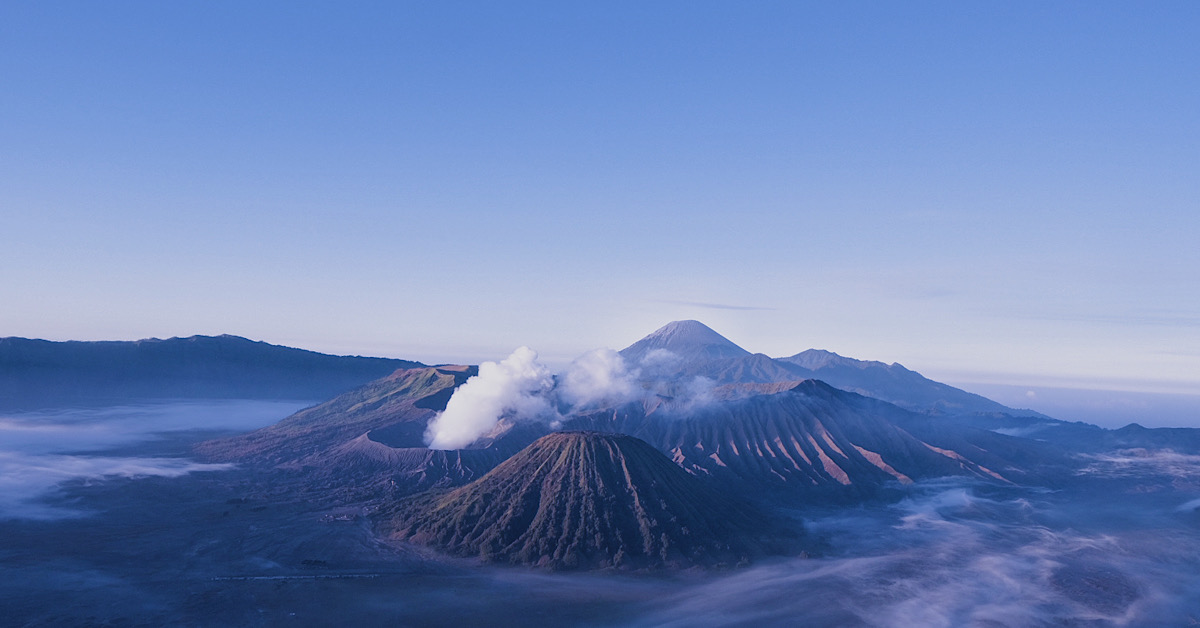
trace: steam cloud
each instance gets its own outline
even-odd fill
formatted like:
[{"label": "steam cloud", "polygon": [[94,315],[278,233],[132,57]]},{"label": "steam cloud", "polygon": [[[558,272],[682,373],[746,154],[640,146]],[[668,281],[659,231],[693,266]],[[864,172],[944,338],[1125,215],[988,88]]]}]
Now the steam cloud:
[{"label": "steam cloud", "polygon": [[432,449],[457,449],[465,447],[495,428],[505,413],[512,413],[519,417],[537,417],[555,414],[545,395],[554,388],[554,380],[548,368],[537,360],[537,353],[528,347],[520,347],[502,362],[483,362],[479,368],[479,374],[471,378],[453,393],[445,410],[431,421],[426,432],[426,440]]},{"label": "steam cloud", "polygon": [[596,349],[578,357],[558,379],[558,393],[562,401],[569,405],[578,407],[606,401],[623,401],[633,398],[639,391],[636,380],[641,371],[635,369],[631,371],[619,353],[610,349]]},{"label": "steam cloud", "polygon": [[505,417],[515,421],[544,421],[556,430],[562,417],[557,408],[576,410],[603,405],[620,405],[659,396],[671,399],[664,412],[689,412],[713,402],[714,381],[699,376],[688,379],[671,379],[679,362],[678,356],[664,350],[651,351],[638,365],[631,367],[618,352],[610,349],[594,349],[577,358],[556,379],[538,359],[537,353],[528,347],[521,347],[500,363],[486,362],[480,365],[479,374],[471,378],[453,393],[445,410],[429,422],[424,439],[432,449],[460,449],[491,433]]},{"label": "steam cloud", "polygon": [[1044,500],[1035,494],[979,495],[971,485],[939,480],[916,486],[910,498],[889,507],[837,512],[808,521],[808,529],[832,541],[828,557],[806,560],[785,560],[759,566],[657,598],[647,613],[629,624],[636,626],[744,625],[885,626],[1067,626],[1188,625],[1200,618],[1200,541],[1173,513],[1169,497],[1140,496],[1134,512],[1126,502],[1116,506],[1102,496],[1080,502]]},{"label": "steam cloud", "polygon": [[[1200,457],[1169,451],[1129,450],[1091,457],[1078,479],[1092,490],[1050,491],[992,486],[961,479],[921,482],[906,489],[908,497],[898,503],[806,509],[805,532],[820,543],[813,559],[768,559],[743,569],[659,580],[602,574],[551,574],[503,568],[440,567],[399,587],[349,580],[339,592],[339,610],[370,608],[407,624],[478,624],[482,619],[538,613],[549,624],[579,623],[582,604],[595,625],[658,626],[810,625],[815,626],[1186,626],[1200,622],[1200,484]],[[135,439],[144,440],[163,427],[178,430],[224,421],[266,424],[291,409],[260,406],[257,419],[246,414],[247,405],[173,405],[161,408],[11,415],[0,420],[0,518],[56,518],[79,514],[38,501],[63,481],[118,476],[175,475],[219,468],[174,458],[79,454]],[[180,598],[169,598],[161,578],[144,582],[73,558],[69,561],[0,561],[0,607],[59,591],[65,604],[43,616],[84,623],[133,609],[160,608],[164,599],[194,600],[198,580],[185,580]],[[621,367],[606,353],[583,360],[593,374],[576,373],[575,404],[621,392]],[[556,388],[533,393],[539,406],[570,388],[567,369]],[[642,372],[631,395],[647,395],[645,364],[623,372]],[[67,523],[61,529],[87,535],[89,523]],[[413,559],[413,574],[429,568],[425,558]]]}]

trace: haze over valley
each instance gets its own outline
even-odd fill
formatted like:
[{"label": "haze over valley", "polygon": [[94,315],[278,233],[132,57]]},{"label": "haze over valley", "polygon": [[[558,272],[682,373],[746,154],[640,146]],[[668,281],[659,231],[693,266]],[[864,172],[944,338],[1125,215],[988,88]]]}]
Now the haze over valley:
[{"label": "haze over valley", "polygon": [[[620,351],[591,350],[556,373],[524,347],[501,361],[474,366],[402,364],[384,377],[345,387],[353,362],[330,358],[344,391],[326,400],[289,400],[264,376],[259,400],[214,399],[224,381],[198,382],[190,370],[153,376],[190,382],[192,398],[6,411],[0,430],[4,499],[0,501],[4,585],[0,597],[20,625],[108,623],[326,623],[340,617],[378,623],[521,625],[529,615],[557,625],[711,625],[788,624],[800,617],[815,625],[1163,625],[1200,619],[1200,429],[1097,428],[999,404],[900,367],[812,350],[781,359],[750,353],[699,321],[676,321]],[[259,353],[240,357],[245,372],[272,372],[279,349],[262,345]],[[200,371],[223,351],[191,362]]]}]

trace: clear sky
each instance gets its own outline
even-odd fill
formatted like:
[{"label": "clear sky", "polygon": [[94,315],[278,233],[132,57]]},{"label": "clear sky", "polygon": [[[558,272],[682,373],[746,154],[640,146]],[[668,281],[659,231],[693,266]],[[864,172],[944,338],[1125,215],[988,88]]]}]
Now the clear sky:
[{"label": "clear sky", "polygon": [[750,350],[784,356],[812,347],[905,365],[942,380],[1200,393],[1200,2],[341,2],[205,2],[3,2],[0,13],[0,334],[55,339],[126,339],[228,333],[311,349],[445,361],[494,359],[527,344],[554,363],[598,346],[622,347],[672,319],[698,318]]}]

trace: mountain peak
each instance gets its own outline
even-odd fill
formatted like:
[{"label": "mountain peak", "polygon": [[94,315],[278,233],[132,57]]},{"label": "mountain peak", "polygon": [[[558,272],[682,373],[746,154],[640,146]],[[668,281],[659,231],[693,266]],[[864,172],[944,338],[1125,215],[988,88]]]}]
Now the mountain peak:
[{"label": "mountain peak", "polygon": [[634,363],[640,362],[651,352],[662,350],[672,353],[686,361],[706,361],[750,356],[750,352],[742,348],[699,321],[691,320],[683,320],[669,323],[620,352],[625,359]]},{"label": "mountain peak", "polygon": [[807,369],[814,370],[830,367],[848,367],[861,369],[869,367],[887,367],[884,363],[876,361],[864,361],[846,357],[830,351],[817,349],[810,349],[795,355],[780,359]]}]

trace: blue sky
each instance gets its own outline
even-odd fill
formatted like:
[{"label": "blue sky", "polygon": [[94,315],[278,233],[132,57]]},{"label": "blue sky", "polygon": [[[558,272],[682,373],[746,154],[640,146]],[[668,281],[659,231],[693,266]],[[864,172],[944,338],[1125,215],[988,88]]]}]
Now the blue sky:
[{"label": "blue sky", "polygon": [[0,334],[72,340],[229,333],[312,349],[447,361],[494,359],[527,344],[554,363],[597,346],[622,347],[671,319],[699,318],[750,350],[785,356],[814,346],[861,358],[896,361],[943,380],[1200,393],[1200,2],[618,3],[8,2],[0,7]]}]

